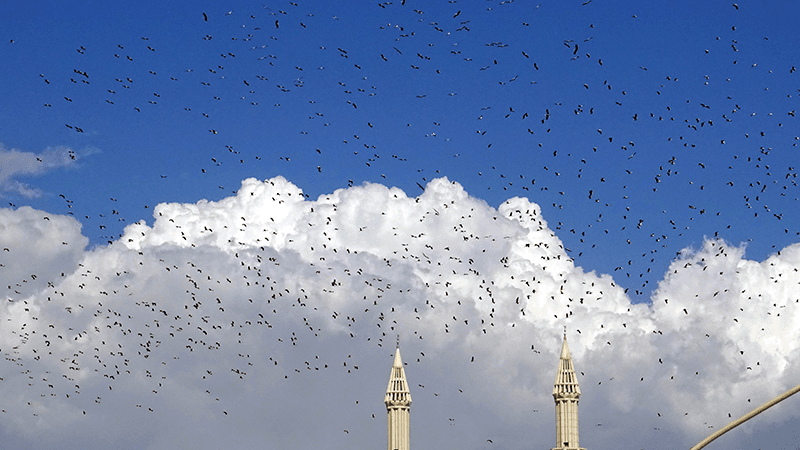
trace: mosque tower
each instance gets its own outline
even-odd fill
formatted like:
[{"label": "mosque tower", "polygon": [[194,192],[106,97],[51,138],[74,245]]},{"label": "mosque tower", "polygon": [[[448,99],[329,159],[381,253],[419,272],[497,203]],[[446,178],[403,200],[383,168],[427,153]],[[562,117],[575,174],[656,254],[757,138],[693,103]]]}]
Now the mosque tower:
[{"label": "mosque tower", "polygon": [[411,398],[399,349],[399,337],[393,364],[385,398],[385,403],[387,408],[388,420],[388,450],[409,450],[409,439],[410,431],[409,422]]},{"label": "mosque tower", "polygon": [[556,380],[553,391],[553,395],[555,402],[557,446],[552,450],[586,450],[579,447],[578,402],[580,391],[567,342],[565,330]]}]

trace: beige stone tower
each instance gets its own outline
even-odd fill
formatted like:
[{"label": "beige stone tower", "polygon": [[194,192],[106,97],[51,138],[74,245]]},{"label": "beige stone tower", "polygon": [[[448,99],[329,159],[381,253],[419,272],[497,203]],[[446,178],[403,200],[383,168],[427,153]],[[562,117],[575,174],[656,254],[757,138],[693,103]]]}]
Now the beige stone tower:
[{"label": "beige stone tower", "polygon": [[579,447],[578,402],[580,395],[580,391],[567,342],[565,330],[561,353],[553,393],[555,403],[557,446],[552,450],[586,450]]},{"label": "beige stone tower", "polygon": [[409,450],[409,442],[410,430],[409,423],[411,398],[399,349],[399,338],[387,390],[385,397],[385,403],[387,408],[388,420],[388,450]]}]

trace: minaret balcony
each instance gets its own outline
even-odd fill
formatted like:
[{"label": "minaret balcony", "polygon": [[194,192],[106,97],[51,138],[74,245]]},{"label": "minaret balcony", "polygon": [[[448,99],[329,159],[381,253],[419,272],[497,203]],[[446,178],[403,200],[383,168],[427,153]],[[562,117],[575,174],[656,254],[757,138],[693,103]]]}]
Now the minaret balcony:
[{"label": "minaret balcony", "polygon": [[411,402],[409,401],[401,401],[397,400],[399,401],[386,401],[385,403],[387,407],[406,407],[410,406]]},{"label": "minaret balcony", "polygon": [[553,395],[554,399],[558,400],[562,399],[567,400],[578,400],[580,396],[580,394],[575,392],[571,393],[563,392],[554,392]]}]

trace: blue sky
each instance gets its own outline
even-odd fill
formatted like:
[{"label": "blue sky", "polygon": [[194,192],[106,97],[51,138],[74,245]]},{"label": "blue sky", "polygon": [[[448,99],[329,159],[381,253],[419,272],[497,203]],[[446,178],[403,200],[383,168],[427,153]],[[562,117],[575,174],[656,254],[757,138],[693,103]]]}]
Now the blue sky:
[{"label": "blue sky", "polygon": [[[800,240],[797,177],[799,66],[797,2],[653,2],[436,1],[397,0],[392,2],[147,2],[124,6],[103,2],[4,2],[0,7],[0,48],[7,62],[0,67],[0,193],[9,223],[23,224],[31,209],[65,220],[84,256],[46,260],[32,270],[80,273],[77,261],[130,244],[140,221],[153,235],[162,233],[157,215],[187,205],[239,198],[243,179],[284,180],[303,192],[307,202],[322,202],[330,195],[361,196],[360,186],[398,187],[409,199],[422,195],[431,181],[445,177],[464,191],[442,191],[442,198],[463,193],[490,217],[519,196],[558,241],[576,274],[609,278],[630,307],[641,304],[652,315],[666,294],[677,292],[676,267],[710,250],[709,243],[719,239],[745,265],[780,257]],[[221,214],[209,219],[202,206],[182,212],[226,226]],[[18,296],[16,272],[5,277],[9,298]],[[32,238],[8,224],[6,242]],[[165,232],[163,239],[142,243],[140,249],[182,239]],[[682,443],[698,432],[690,427],[674,431]],[[26,266],[10,250],[3,267]],[[379,205],[350,200],[356,210],[374,211]],[[374,254],[396,255],[404,251],[387,244]],[[698,274],[682,282],[693,288],[707,282]],[[46,229],[35,238],[65,243]],[[491,236],[496,218],[476,228]],[[767,290],[775,304],[794,299]],[[797,354],[787,350],[784,362],[794,368]],[[341,242],[370,246],[354,237]],[[23,292],[41,300],[42,292]]]},{"label": "blue sky", "polygon": [[[734,243],[748,242],[748,255],[759,260],[796,239],[792,153],[796,148],[794,117],[797,96],[792,69],[798,51],[792,46],[791,1],[765,5],[705,5],[543,4],[485,2],[474,4],[388,5],[366,4],[354,11],[334,4],[143,6],[132,10],[97,4],[6,4],[3,50],[14,63],[4,67],[4,147],[38,153],[55,146],[69,147],[80,156],[79,168],[31,180],[43,193],[32,200],[5,191],[10,202],[78,215],[93,243],[104,243],[128,222],[151,218],[147,207],[159,202],[222,198],[247,177],[287,176],[311,197],[366,180],[398,187],[414,196],[432,178],[446,175],[495,207],[511,196],[526,196],[543,206],[579,265],[606,273],[622,266],[632,277],[618,281],[633,291],[635,301],[648,301],[655,279],[645,273],[661,274],[676,252],[715,234]],[[59,193],[73,202],[69,210]]]}]

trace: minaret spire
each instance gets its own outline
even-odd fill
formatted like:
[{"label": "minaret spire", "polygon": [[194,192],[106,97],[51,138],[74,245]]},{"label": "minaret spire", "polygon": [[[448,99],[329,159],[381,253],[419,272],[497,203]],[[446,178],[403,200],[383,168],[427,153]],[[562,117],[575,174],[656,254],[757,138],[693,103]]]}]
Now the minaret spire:
[{"label": "minaret spire", "polygon": [[384,401],[387,407],[388,425],[388,450],[409,450],[409,422],[411,398],[400,353],[399,344],[399,336],[398,334],[395,356]]},{"label": "minaret spire", "polygon": [[578,408],[578,400],[581,394],[572,361],[567,339],[565,326],[563,341],[556,378],[553,391],[553,395],[555,402],[557,446],[552,450],[586,450],[579,447]]}]

